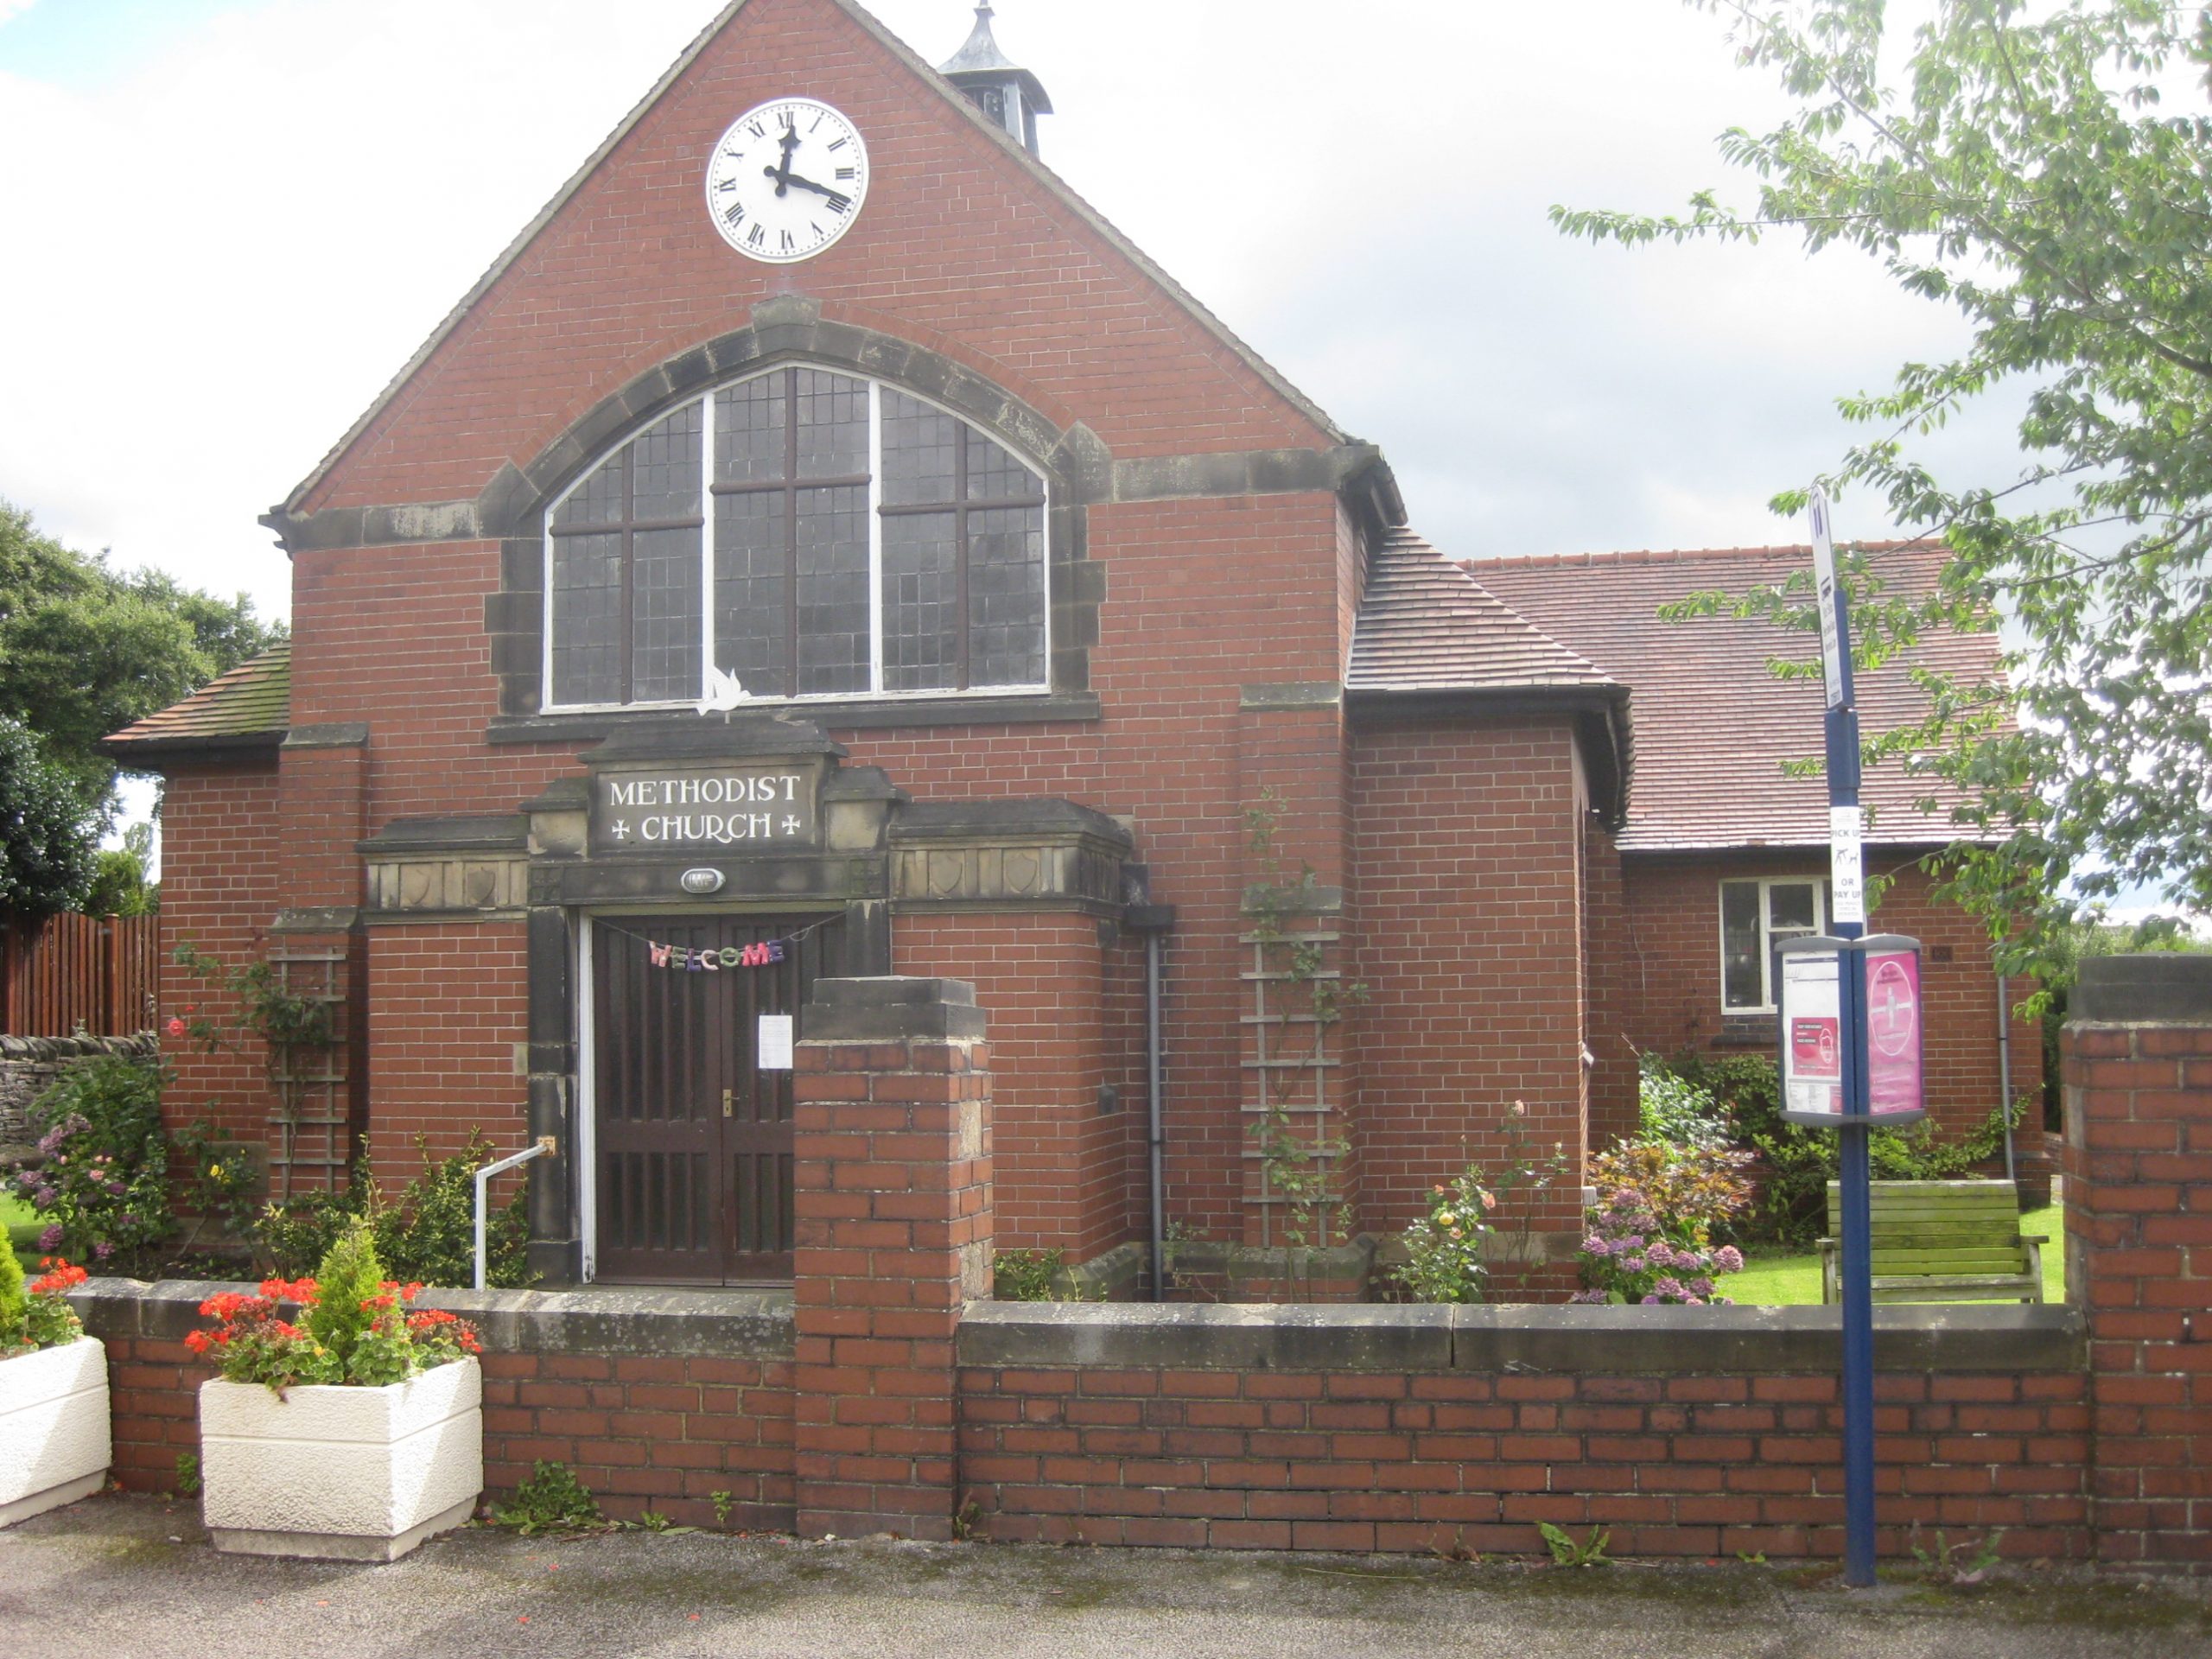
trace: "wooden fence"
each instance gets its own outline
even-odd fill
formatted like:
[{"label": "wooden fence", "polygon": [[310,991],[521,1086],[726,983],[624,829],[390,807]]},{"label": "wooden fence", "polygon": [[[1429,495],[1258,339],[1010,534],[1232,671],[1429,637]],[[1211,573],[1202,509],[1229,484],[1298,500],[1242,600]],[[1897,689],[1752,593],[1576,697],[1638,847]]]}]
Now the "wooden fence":
[{"label": "wooden fence", "polygon": [[0,1033],[23,1036],[67,1036],[81,1027],[88,1035],[120,1036],[154,1027],[159,966],[159,915],[105,918],[64,912],[32,925],[0,921]]}]

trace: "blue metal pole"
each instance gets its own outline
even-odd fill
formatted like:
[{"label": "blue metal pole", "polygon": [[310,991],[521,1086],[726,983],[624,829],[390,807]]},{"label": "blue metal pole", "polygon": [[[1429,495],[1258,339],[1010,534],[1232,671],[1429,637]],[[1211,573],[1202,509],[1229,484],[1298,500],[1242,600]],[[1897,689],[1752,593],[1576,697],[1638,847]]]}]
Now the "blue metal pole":
[{"label": "blue metal pole", "polygon": [[[1846,1511],[1846,1584],[1855,1588],[1875,1584],[1876,1525],[1874,1498],[1875,1453],[1871,1265],[1868,1054],[1864,957],[1845,950],[1838,963],[1843,1101],[1847,1120],[1838,1126],[1841,1224],[1842,1379]],[[1826,715],[1827,766],[1832,807],[1856,808],[1859,802],[1859,732],[1855,709],[1847,702]],[[1837,938],[1857,939],[1866,933],[1862,922],[1835,922],[1831,930]],[[1850,651],[1847,630],[1842,650]],[[1839,600],[1839,626],[1844,625]]]}]

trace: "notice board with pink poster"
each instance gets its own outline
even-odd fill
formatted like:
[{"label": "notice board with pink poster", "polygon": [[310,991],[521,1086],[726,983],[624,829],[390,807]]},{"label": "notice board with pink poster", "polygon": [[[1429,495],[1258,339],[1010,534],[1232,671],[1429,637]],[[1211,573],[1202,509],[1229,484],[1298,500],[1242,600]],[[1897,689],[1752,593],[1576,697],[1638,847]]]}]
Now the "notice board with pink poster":
[{"label": "notice board with pink poster", "polygon": [[1779,950],[1779,1063],[1783,1114],[1790,1122],[1834,1124],[1849,1115],[1845,1096],[1845,1021],[1841,992],[1845,963],[1860,963],[1865,987],[1867,1119],[1894,1126],[1925,1116],[1923,1058],[1924,1002],[1921,994],[1918,941],[1899,935],[1878,935],[1855,941],[1819,937],[1791,940]]}]

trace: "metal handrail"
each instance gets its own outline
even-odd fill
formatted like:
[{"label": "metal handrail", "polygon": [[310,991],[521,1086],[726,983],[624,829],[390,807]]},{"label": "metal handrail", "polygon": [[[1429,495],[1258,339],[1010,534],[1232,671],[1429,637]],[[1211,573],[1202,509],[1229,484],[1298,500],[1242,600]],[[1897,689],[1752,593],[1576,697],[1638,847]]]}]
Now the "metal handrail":
[{"label": "metal handrail", "polygon": [[474,1174],[474,1287],[480,1291],[487,1288],[486,1209],[488,1184],[492,1178],[541,1155],[555,1155],[557,1151],[556,1137],[548,1135],[538,1138],[531,1146],[518,1153],[479,1168]]}]

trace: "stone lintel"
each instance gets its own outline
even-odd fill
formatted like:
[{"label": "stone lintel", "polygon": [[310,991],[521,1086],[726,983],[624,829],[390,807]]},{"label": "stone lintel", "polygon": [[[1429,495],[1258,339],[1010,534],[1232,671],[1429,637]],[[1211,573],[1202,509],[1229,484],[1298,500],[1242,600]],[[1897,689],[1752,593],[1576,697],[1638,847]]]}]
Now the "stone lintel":
[{"label": "stone lintel", "polygon": [[286,734],[281,746],[284,749],[295,750],[321,748],[355,748],[366,747],[370,741],[370,728],[366,722],[338,722],[292,726]]},{"label": "stone lintel", "polygon": [[817,981],[804,1017],[807,1045],[828,1042],[968,1041],[982,1039],[986,1033],[986,1013],[976,1003],[973,983],[952,979],[887,976],[864,978],[826,978]]}]

